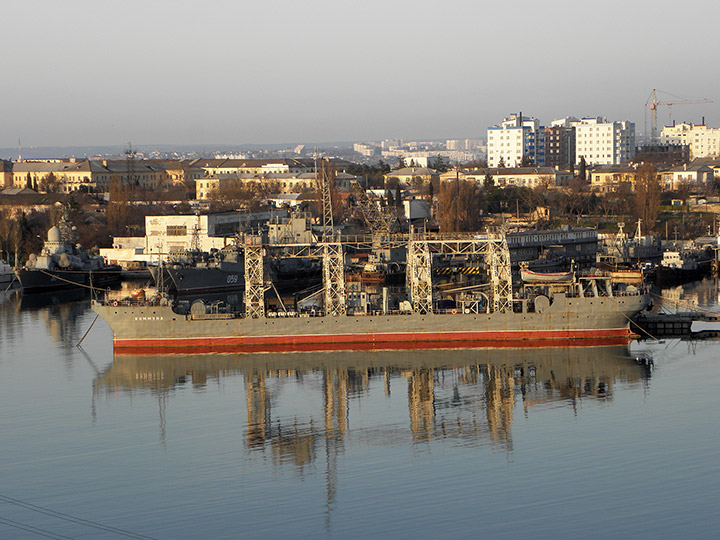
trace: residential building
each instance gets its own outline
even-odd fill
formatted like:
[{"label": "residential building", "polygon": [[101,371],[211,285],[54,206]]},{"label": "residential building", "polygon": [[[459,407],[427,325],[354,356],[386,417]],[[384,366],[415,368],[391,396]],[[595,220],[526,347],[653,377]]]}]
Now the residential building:
[{"label": "residential building", "polygon": [[440,182],[446,182],[456,180],[464,180],[482,183],[491,178],[495,186],[508,187],[513,186],[534,188],[543,186],[552,187],[567,185],[572,179],[572,173],[567,170],[547,166],[545,167],[527,167],[493,168],[467,170],[457,169],[449,171],[440,175]]},{"label": "residential building", "polygon": [[616,121],[610,122],[600,116],[592,118],[584,118],[577,122],[572,123],[575,130],[575,162],[579,163],[583,157],[588,165],[617,165],[629,162],[634,157],[635,141],[635,124],[628,121]]},{"label": "residential building", "polygon": [[600,192],[609,192],[616,191],[621,184],[626,183],[634,187],[635,178],[637,173],[637,168],[627,165],[599,165],[587,171],[588,180],[593,191]]},{"label": "residential building", "polygon": [[507,167],[516,167],[527,164],[538,165],[545,165],[545,131],[537,119],[530,117],[525,117],[521,114],[512,114],[500,124],[488,128],[488,144],[487,148],[488,158],[488,166],[497,167],[503,164]]},{"label": "residential building", "polygon": [[707,184],[713,181],[714,177],[714,171],[712,167],[703,164],[691,165],[684,164],[684,165],[671,168],[661,173],[661,180],[663,185],[663,189],[670,190],[678,189],[681,185],[686,184],[696,187]]},{"label": "residential building", "polygon": [[371,157],[375,155],[379,150],[377,146],[369,144],[361,143],[353,143],[353,150],[358,153],[366,157]]},{"label": "residential building", "polygon": [[[196,199],[203,200],[213,198],[215,192],[254,185],[266,192],[286,194],[291,193],[300,193],[317,189],[317,178],[314,172],[299,173],[217,174],[211,176],[195,179],[196,191]],[[358,177],[342,172],[337,172],[334,177],[335,185],[338,189],[349,190],[352,182],[359,181]]]},{"label": "residential building", "polygon": [[399,185],[404,187],[421,185],[425,185],[438,178],[439,178],[439,174],[433,169],[425,167],[406,167],[392,171],[384,175],[386,188],[391,179],[397,179]]},{"label": "residential building", "polygon": [[675,125],[663,127],[660,137],[662,142],[687,145],[688,146],[691,159],[707,157],[720,157],[720,129],[716,128],[710,128],[704,124],[700,125],[695,125],[691,123],[683,123]]},{"label": "residential building", "polygon": [[283,173],[299,174],[304,173],[313,172],[315,165],[313,160],[306,160],[287,158],[281,158],[279,159],[199,159],[189,163],[194,167],[202,168],[205,172],[205,176],[228,175],[260,174]]},{"label": "residential building", "polygon": [[566,167],[573,164],[575,159],[575,131],[571,122],[578,122],[576,118],[569,117],[567,118],[553,121],[550,126],[545,128],[545,165],[550,166]]},{"label": "residential building", "polygon": [[7,188],[13,186],[13,165],[11,161],[7,160],[0,160],[0,189]]}]

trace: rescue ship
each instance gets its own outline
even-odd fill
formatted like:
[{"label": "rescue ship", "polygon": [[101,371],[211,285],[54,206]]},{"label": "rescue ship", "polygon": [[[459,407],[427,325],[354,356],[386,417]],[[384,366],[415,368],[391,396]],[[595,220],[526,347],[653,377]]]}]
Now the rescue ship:
[{"label": "rescue ship", "polygon": [[[345,289],[342,244],[335,244],[335,259],[330,255],[332,244],[325,245],[325,299],[321,307],[310,308],[299,306],[268,312],[263,293],[261,264],[255,271],[261,281],[254,286],[252,277],[246,282],[244,310],[237,310],[223,304],[197,300],[192,303],[161,295],[144,302],[129,300],[93,300],[92,307],[112,328],[115,352],[206,352],[219,351],[270,352],[287,351],[494,347],[553,347],[559,343],[598,344],[598,340],[619,344],[633,337],[629,325],[631,318],[651,305],[649,297],[642,288],[632,286],[614,287],[607,276],[581,276],[559,282],[525,282],[513,289],[506,242],[500,241],[483,239],[490,248],[473,245],[474,253],[485,253],[485,270],[490,281],[485,288],[458,292],[450,301],[432,288],[432,260],[427,241],[408,247],[408,284],[405,291],[397,293],[385,287],[374,301],[364,293]],[[251,275],[253,256],[246,252],[247,276]]]}]

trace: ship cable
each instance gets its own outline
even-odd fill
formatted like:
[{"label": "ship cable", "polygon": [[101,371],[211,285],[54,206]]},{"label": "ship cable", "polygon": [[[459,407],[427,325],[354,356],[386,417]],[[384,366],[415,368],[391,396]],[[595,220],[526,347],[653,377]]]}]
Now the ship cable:
[{"label": "ship cable", "polygon": [[[84,519],[26,502],[11,497],[0,495],[0,501],[22,507],[30,510],[66,521],[84,526],[101,530],[130,538],[134,538],[138,540],[159,540],[155,538],[123,529]],[[50,538],[70,538],[61,535]]]},{"label": "ship cable", "polygon": [[12,527],[44,537],[59,540],[75,540],[74,538],[57,533],[20,522],[0,517],[0,524],[6,525]]},{"label": "ship cable", "polygon": [[77,344],[76,343],[76,347],[80,348],[81,344],[88,334],[99,317],[99,313],[98,315],[97,313],[95,318],[88,329]]},{"label": "ship cable", "polygon": [[79,283],[63,278],[51,273],[46,271],[43,269],[37,269],[41,272],[57,279],[79,287],[83,287],[89,289],[99,291],[104,291],[105,289],[100,288]]},{"label": "ship cable", "polygon": [[[659,339],[643,328],[641,327],[623,312],[621,311],[622,314],[630,323],[643,332],[651,339],[655,341],[659,341]],[[617,300],[612,296],[610,296],[606,297],[612,300],[617,303]]]},{"label": "ship cable", "polygon": [[4,292],[7,292],[13,284],[14,283],[16,279],[18,279],[16,275],[14,274],[13,273],[13,277],[7,287]]}]

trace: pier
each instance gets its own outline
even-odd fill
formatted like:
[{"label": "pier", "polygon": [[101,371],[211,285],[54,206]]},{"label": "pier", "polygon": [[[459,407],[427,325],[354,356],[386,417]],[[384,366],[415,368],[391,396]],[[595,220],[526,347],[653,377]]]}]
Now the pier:
[{"label": "pier", "polygon": [[[720,321],[720,314],[712,314],[708,312],[692,311],[687,312],[669,313],[641,313],[636,316],[633,321],[632,329],[641,335],[661,338],[668,337],[686,337],[694,335],[691,329],[692,323],[696,321],[703,322],[713,322]],[[708,331],[695,333],[701,338]]]}]

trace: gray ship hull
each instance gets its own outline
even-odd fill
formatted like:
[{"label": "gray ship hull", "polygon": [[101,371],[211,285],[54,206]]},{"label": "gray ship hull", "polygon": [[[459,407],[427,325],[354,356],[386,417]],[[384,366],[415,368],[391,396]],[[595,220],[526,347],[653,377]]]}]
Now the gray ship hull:
[{"label": "gray ship hull", "polygon": [[302,350],[434,348],[468,346],[555,346],[558,341],[586,340],[587,344],[597,344],[598,340],[626,340],[630,337],[629,320],[649,304],[648,298],[641,295],[569,298],[559,294],[548,307],[539,312],[526,312],[360,315],[313,317],[309,316],[245,318],[235,313],[221,313],[198,315],[177,313],[170,305],[114,305],[93,301],[93,309],[112,327],[115,350],[177,350],[201,352],[224,350],[259,352]]}]

